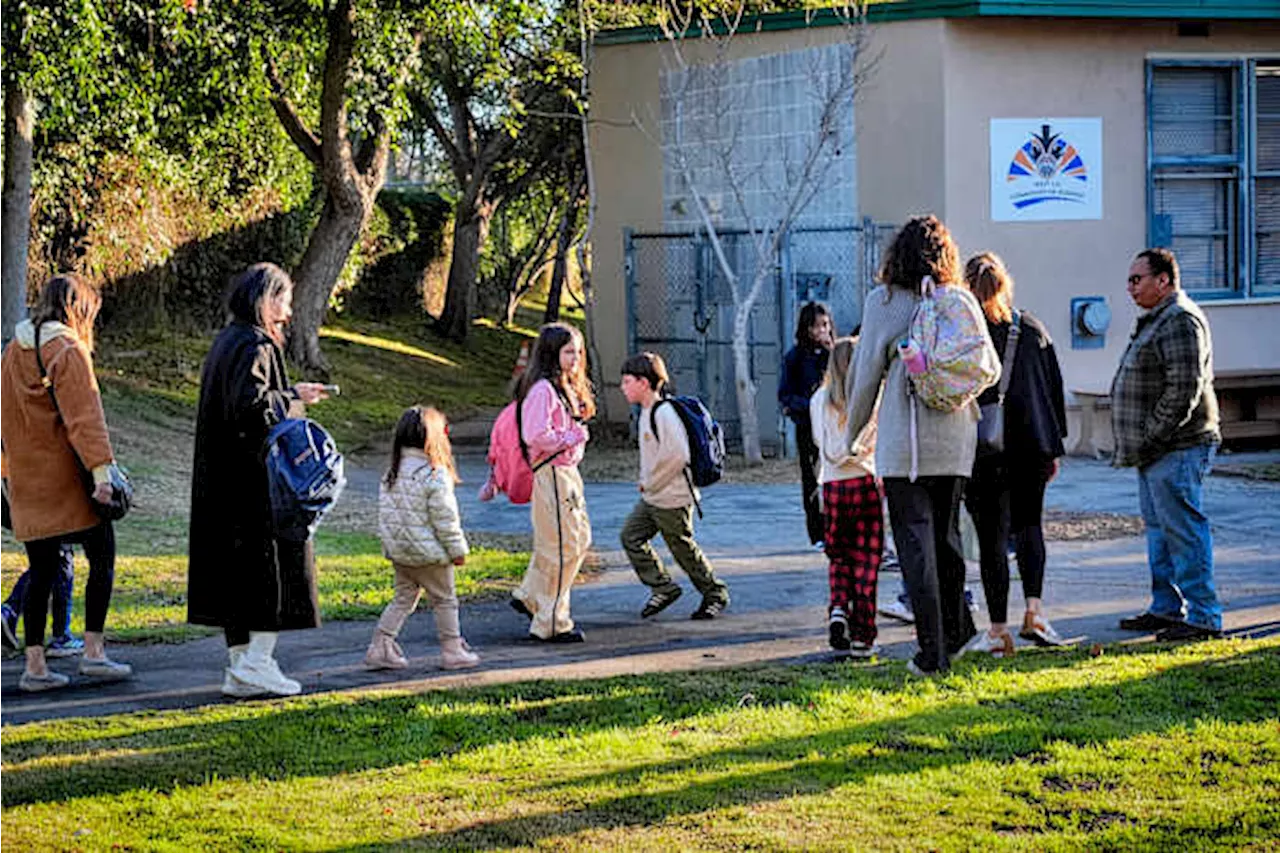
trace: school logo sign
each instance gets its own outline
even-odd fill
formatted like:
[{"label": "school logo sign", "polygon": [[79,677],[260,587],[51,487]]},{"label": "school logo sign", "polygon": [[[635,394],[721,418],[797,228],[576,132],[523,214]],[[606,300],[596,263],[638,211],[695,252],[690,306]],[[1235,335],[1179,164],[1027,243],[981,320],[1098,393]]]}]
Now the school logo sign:
[{"label": "school logo sign", "polygon": [[1101,119],[991,119],[990,138],[992,221],[1032,221],[1101,219],[1101,199],[1102,166],[1101,159]]}]

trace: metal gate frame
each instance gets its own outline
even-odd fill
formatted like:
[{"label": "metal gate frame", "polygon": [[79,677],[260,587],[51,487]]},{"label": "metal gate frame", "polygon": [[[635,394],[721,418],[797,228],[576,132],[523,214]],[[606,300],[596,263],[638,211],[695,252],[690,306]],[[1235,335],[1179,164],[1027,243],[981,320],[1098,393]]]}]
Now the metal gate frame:
[{"label": "metal gate frame", "polygon": [[[628,353],[649,350],[660,352],[672,367],[674,352],[694,348],[693,387],[679,390],[699,396],[725,428],[730,445],[740,442],[740,425],[732,379],[722,381],[724,354],[731,346],[731,336],[720,333],[724,309],[732,310],[732,298],[720,293],[724,285],[708,234],[702,229],[678,231],[640,232],[623,228]],[[824,268],[833,286],[827,302],[836,297],[844,308],[840,333],[850,333],[849,310],[856,310],[859,319],[865,295],[874,285],[884,243],[896,227],[864,218],[860,224],[793,228],[783,236],[775,265],[776,275],[755,307],[749,349],[752,374],[758,385],[761,448],[779,455],[789,455],[793,448],[787,421],[777,407],[773,389],[762,383],[756,360],[769,350],[772,363],[778,365],[789,346],[802,297],[799,284],[812,278],[808,270],[796,269],[796,257],[807,254],[798,246],[805,241],[838,240],[841,234],[858,241],[858,249],[847,258],[843,269]],[[726,229],[718,232],[732,262],[738,260],[736,248],[751,233],[740,229]],[[652,269],[641,269],[641,256],[652,242],[663,248],[663,267],[656,276]],[[654,308],[647,301],[657,297],[663,298],[659,330],[641,321],[641,310]],[[686,333],[675,334],[684,319],[665,307],[672,302],[693,308]],[[672,270],[674,255],[692,252],[692,264],[685,264],[684,277]],[[757,314],[770,321],[763,330],[754,323]]]}]

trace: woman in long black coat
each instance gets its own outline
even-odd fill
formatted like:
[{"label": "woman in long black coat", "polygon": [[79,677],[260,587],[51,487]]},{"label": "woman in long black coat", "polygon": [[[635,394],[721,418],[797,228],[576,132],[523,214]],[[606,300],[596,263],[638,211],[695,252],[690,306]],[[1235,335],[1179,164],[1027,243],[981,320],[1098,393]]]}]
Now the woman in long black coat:
[{"label": "woman in long black coat", "polygon": [[319,614],[312,544],[277,540],[272,530],[264,445],[270,429],[284,418],[303,416],[303,405],[326,398],[324,386],[312,382],[289,385],[281,349],[285,326],[291,318],[292,281],[282,269],[266,263],[251,266],[233,282],[226,301],[230,321],[217,337],[203,365],[196,429],[189,545],[188,622],[224,628],[231,660],[222,687],[223,694],[240,697],[265,694],[292,695],[301,691],[300,683],[283,675],[273,655],[278,631],[318,627]]}]

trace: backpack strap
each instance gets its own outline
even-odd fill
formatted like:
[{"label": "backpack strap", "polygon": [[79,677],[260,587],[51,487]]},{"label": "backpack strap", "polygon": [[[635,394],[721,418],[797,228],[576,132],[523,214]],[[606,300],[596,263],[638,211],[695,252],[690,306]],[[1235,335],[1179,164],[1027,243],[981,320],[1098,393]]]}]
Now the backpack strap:
[{"label": "backpack strap", "polygon": [[[690,462],[681,469],[699,518],[703,518],[703,512],[690,473]],[[650,409],[651,430],[656,442],[660,444],[660,439],[656,425],[656,413],[659,406],[664,403],[671,403],[671,398],[665,395],[660,397]]]},{"label": "backpack strap", "polygon": [[1002,360],[1002,371],[998,389],[998,405],[1003,405],[1011,380],[1013,366],[1016,360],[1016,350],[1021,331],[1021,313],[1013,308],[1011,325],[1007,338]]},{"label": "backpack strap", "polygon": [[40,330],[45,321],[41,320],[34,325],[34,338],[35,342],[34,351],[41,383],[47,392],[58,420],[64,421],[56,395],[53,383],[47,372],[41,353]]},{"label": "backpack strap", "polygon": [[[556,451],[534,466],[531,461],[528,446],[523,437],[523,429],[522,408],[524,400],[523,396],[517,395],[515,401],[515,415],[517,430],[517,438],[523,459],[535,474],[553,460],[566,452],[569,448],[562,448]],[[572,407],[565,393],[555,383],[549,382],[572,417]]]}]

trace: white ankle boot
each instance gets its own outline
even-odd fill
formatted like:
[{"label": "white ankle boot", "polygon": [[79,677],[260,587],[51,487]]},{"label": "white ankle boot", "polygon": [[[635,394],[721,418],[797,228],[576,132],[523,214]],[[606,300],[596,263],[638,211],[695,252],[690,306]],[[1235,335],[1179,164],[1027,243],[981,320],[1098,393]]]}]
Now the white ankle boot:
[{"label": "white ankle boot", "polygon": [[442,642],[442,667],[447,670],[453,670],[470,668],[478,666],[481,661],[480,656],[471,650],[466,641],[460,637],[455,639]]},{"label": "white ankle boot", "polygon": [[250,642],[237,661],[233,656],[232,666],[227,670],[227,679],[224,683],[224,693],[230,681],[234,690],[251,692],[233,692],[228,695],[246,696],[267,693],[282,696],[298,695],[301,691],[301,683],[285,676],[273,656],[277,636],[276,632],[250,632]]}]

